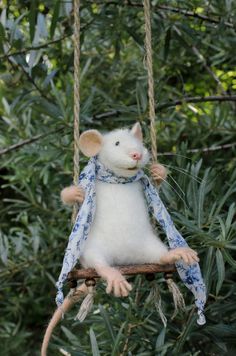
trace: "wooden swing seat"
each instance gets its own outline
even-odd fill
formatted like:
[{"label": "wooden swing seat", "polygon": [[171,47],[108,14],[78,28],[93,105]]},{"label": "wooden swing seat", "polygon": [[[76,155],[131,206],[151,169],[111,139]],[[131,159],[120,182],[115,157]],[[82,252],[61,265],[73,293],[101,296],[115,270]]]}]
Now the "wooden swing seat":
[{"label": "wooden swing seat", "polygon": [[[149,275],[147,274],[164,273],[171,273],[176,271],[176,269],[174,265],[169,265],[149,264],[138,264],[134,265],[127,265],[113,266],[116,268],[124,275],[131,275],[144,274]],[[84,269],[76,268],[69,273],[68,278],[68,282],[75,281],[82,279],[100,278],[99,274],[97,273],[95,269],[91,268]]]}]

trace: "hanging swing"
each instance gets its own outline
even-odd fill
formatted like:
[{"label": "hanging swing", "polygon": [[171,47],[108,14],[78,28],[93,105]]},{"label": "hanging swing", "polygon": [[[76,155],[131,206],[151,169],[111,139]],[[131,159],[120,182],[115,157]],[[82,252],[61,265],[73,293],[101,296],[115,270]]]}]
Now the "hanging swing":
[{"label": "hanging swing", "polygon": [[[74,21],[75,25],[74,34],[75,45],[74,52],[74,184],[78,184],[79,173],[80,169],[79,164],[79,149],[78,144],[79,140],[80,98],[79,82],[80,62],[80,28],[79,1],[75,0],[74,3]],[[145,26],[145,38],[146,60],[148,79],[149,118],[150,122],[151,153],[153,163],[157,162],[157,142],[155,122],[155,108],[154,91],[153,70],[152,55],[151,32],[150,4],[149,0],[144,0],[143,4],[144,8]],[[146,265],[115,266],[121,273],[123,275],[132,276],[130,275],[144,274],[148,280],[152,280],[154,278],[153,274],[158,273],[164,273],[169,288],[172,292],[177,290],[172,279],[173,273],[176,269],[174,265],[144,264]],[[94,269],[90,268],[88,269],[74,269],[68,276],[68,285],[72,290],[71,295],[76,294],[77,280],[85,280],[85,285],[89,288],[90,292],[96,284],[96,279],[100,277]],[[179,291],[177,298],[176,307],[183,305],[181,296]],[[77,206],[74,206],[72,217],[72,221],[74,222],[77,214]]]},{"label": "hanging swing", "polygon": [[[68,309],[74,304],[80,300],[83,296],[85,296],[76,319],[83,321],[90,310],[93,304],[96,283],[100,276],[93,268],[83,269],[74,268],[67,274],[67,281],[70,288],[70,292],[55,312],[49,324],[45,334],[41,351],[41,356],[46,356],[48,344],[53,330]],[[79,180],[79,142],[80,96],[80,78],[79,74],[80,70],[80,0],[74,0],[74,180],[74,184],[77,185]],[[157,152],[155,120],[155,111],[154,90],[151,35],[150,0],[143,0],[145,24],[145,40],[146,62],[148,82],[149,115],[150,123],[151,153],[153,162],[157,163]],[[178,309],[184,308],[184,302],[183,297],[173,279],[173,273],[176,269],[175,265],[144,264],[142,265],[113,266],[121,272],[121,274],[130,276],[140,274],[146,275],[147,280],[154,280],[154,273],[164,273],[165,278],[169,289],[172,292],[175,310],[175,315]],[[202,326],[205,322],[203,311],[205,301],[205,286],[201,278],[201,273],[198,264],[191,268],[185,269],[182,264],[176,264],[178,271],[183,281],[195,296],[198,309],[198,324]],[[159,302],[157,309],[159,310],[160,316],[164,324],[166,324],[166,319],[162,312],[161,307]],[[76,222],[77,210],[77,206],[74,206],[72,218],[73,222]],[[193,278],[198,278],[198,283],[196,286]],[[78,280],[85,280],[79,287]],[[188,246],[184,240],[184,244],[179,246]],[[150,297],[156,293],[151,291]],[[181,267],[184,273],[181,274]],[[179,247],[177,243],[175,247]]]}]

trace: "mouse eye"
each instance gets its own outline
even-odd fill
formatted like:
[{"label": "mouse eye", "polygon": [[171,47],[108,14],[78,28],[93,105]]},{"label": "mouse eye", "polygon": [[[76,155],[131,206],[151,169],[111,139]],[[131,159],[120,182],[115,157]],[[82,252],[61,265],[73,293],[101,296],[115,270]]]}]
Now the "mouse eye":
[{"label": "mouse eye", "polygon": [[118,141],[114,144],[117,146],[121,143]]}]

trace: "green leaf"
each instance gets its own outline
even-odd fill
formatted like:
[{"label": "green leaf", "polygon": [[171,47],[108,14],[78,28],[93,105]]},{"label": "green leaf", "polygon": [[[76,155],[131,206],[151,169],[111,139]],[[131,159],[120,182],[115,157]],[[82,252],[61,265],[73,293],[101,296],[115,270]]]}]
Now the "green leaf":
[{"label": "green leaf", "polygon": [[235,323],[231,325],[224,324],[222,323],[218,323],[220,324],[212,325],[207,325],[205,329],[205,332],[209,332],[215,335],[216,338],[222,337],[222,335],[230,336],[235,337],[236,330],[236,326]]},{"label": "green leaf", "polygon": [[119,344],[121,340],[123,335],[122,334],[124,329],[127,324],[127,322],[123,322],[121,326],[117,335],[114,343],[114,347],[113,347],[111,356],[116,356],[118,353],[119,348]]},{"label": "green leaf", "polygon": [[179,338],[178,338],[176,342],[175,349],[176,354],[180,354],[180,350],[181,351],[184,344],[194,326],[194,323],[196,323],[196,317],[195,315],[190,317],[184,327],[184,329],[181,334]]},{"label": "green leaf", "polygon": [[4,236],[1,232],[0,230],[0,256],[1,260],[5,266],[6,265],[7,265],[8,258],[9,244],[7,236]]},{"label": "green leaf", "polygon": [[201,225],[205,222],[203,221],[204,207],[204,203],[206,196],[206,192],[208,180],[209,168],[208,168],[205,173],[203,178],[200,184],[199,190],[198,205],[198,214],[197,212],[198,220],[198,226],[201,227]]},{"label": "green leaf", "polygon": [[16,34],[18,30],[19,26],[19,25],[21,21],[27,14],[25,11],[24,13],[23,13],[16,19],[11,27],[10,36],[10,42],[11,44],[15,42],[16,38]]},{"label": "green leaf", "polygon": [[222,252],[225,259],[232,267],[236,268],[236,262],[229,253],[228,251],[224,250]]},{"label": "green leaf", "polygon": [[4,53],[2,52],[4,52],[3,43],[4,45],[5,35],[5,30],[2,24],[0,22],[0,52]]},{"label": "green leaf", "polygon": [[63,102],[61,97],[61,93],[59,92],[54,84],[52,79],[51,78],[50,82],[52,90],[53,93],[56,99],[58,106],[58,108],[60,108],[62,116],[63,117],[65,118],[66,116],[66,109]]},{"label": "green leaf", "polygon": [[115,341],[115,337],[112,325],[110,321],[106,311],[102,305],[99,305],[99,309],[102,317],[105,323],[107,329],[110,335],[111,339],[114,344]]},{"label": "green leaf", "polygon": [[221,235],[220,233],[219,238],[221,241],[225,241],[226,239],[226,227],[224,223],[224,222],[221,217],[218,217],[218,222],[219,220],[221,231]]},{"label": "green leaf", "polygon": [[218,274],[218,278],[216,288],[216,294],[218,295],[224,281],[225,277],[225,266],[223,256],[219,248],[218,250],[217,248],[216,253],[216,263]]},{"label": "green leaf", "polygon": [[74,334],[67,328],[65,326],[61,325],[61,328],[63,332],[66,336],[69,341],[77,343],[78,339],[78,337]]},{"label": "green leaf", "polygon": [[235,203],[232,203],[229,208],[227,217],[226,222],[226,229],[227,233],[228,233],[231,227],[233,219],[234,218],[236,209],[235,208]]},{"label": "green leaf", "polygon": [[139,81],[137,81],[136,86],[136,94],[137,104],[140,116],[141,115],[145,112],[147,108],[147,104],[148,102],[146,89],[143,84]]},{"label": "green leaf", "polygon": [[166,61],[168,57],[169,53],[171,38],[172,33],[172,29],[170,28],[169,27],[166,33],[164,47],[164,52],[163,57],[164,61]]},{"label": "green leaf", "polygon": [[50,37],[53,38],[55,31],[58,19],[59,18],[60,8],[61,1],[59,0],[57,0],[55,4],[52,18],[50,29]]},{"label": "green leaf", "polygon": [[95,356],[100,356],[100,354],[97,341],[95,334],[92,328],[91,327],[89,332],[90,338],[90,340],[92,348],[92,355]]},{"label": "green leaf", "polygon": [[156,350],[160,348],[164,345],[165,342],[166,328],[163,328],[159,334],[156,340],[156,347],[155,345]]},{"label": "green leaf", "polygon": [[30,38],[31,42],[33,42],[35,31],[37,15],[37,6],[38,2],[37,0],[33,0],[31,1],[30,2],[30,7],[29,18],[30,34]]},{"label": "green leaf", "polygon": [[204,261],[204,278],[206,285],[209,291],[211,286],[211,285],[213,281],[212,278],[212,272],[215,259],[215,256],[213,252],[216,250],[211,246],[210,246],[207,251],[205,260]]}]

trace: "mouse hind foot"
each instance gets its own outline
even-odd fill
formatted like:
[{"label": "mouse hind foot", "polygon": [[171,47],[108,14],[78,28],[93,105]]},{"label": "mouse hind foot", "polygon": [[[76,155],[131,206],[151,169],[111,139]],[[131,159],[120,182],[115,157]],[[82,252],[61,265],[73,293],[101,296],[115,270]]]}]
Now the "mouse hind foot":
[{"label": "mouse hind foot", "polygon": [[116,297],[127,297],[129,293],[132,289],[132,287],[125,278],[120,272],[120,271],[115,268],[107,266],[100,266],[95,268],[98,274],[107,281],[107,286],[106,291],[109,295],[112,291]]}]

